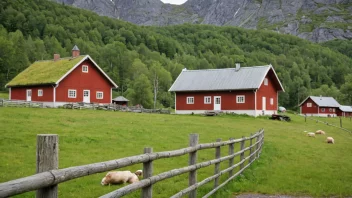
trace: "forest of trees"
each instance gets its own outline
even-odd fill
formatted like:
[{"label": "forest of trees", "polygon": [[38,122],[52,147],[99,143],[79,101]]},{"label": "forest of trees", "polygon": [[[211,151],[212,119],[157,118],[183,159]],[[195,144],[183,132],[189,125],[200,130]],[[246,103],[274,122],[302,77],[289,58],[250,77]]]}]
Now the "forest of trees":
[{"label": "forest of trees", "polygon": [[193,69],[233,68],[236,62],[241,62],[242,66],[273,65],[286,91],[279,96],[280,105],[293,109],[297,108],[297,104],[309,95],[333,96],[342,104],[352,104],[351,98],[352,92],[352,64],[351,41],[334,41],[323,44],[317,44],[288,35],[277,34],[273,32],[249,30],[233,27],[223,27],[204,25],[194,25],[188,24],[164,27],[142,27],[118,20],[100,16],[94,13],[45,0],[1,0],[0,5],[0,89],[4,89],[4,85],[33,62],[37,60],[53,59],[53,53],[59,53],[63,57],[70,56],[72,47],[76,44],[80,49],[82,54],[89,54],[120,87],[115,91],[131,100],[132,104],[141,104],[145,107],[150,108],[154,106],[153,98],[156,93],[156,107],[174,107],[174,97],[168,90],[183,68]]}]

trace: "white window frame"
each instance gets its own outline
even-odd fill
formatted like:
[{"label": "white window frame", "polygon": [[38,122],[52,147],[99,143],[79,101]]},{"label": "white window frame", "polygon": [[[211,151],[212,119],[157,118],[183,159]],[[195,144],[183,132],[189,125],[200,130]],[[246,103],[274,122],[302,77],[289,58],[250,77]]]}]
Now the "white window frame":
[{"label": "white window frame", "polygon": [[193,96],[191,97],[187,97],[186,102],[188,104],[194,104],[194,97]]},{"label": "white window frame", "polygon": [[264,85],[266,85],[267,87],[268,83],[268,78],[265,78],[264,81]]},{"label": "white window frame", "polygon": [[[76,98],[77,96],[77,91],[74,89],[68,89],[68,98]],[[70,96],[70,92],[74,93],[75,94],[71,94]],[[73,97],[73,95],[74,95],[74,96]]]},{"label": "white window frame", "polygon": [[335,113],[335,108],[333,108],[333,112]]},{"label": "white window frame", "polygon": [[272,98],[270,98],[270,105],[274,105],[274,99]]},{"label": "white window frame", "polygon": [[236,103],[245,103],[245,95],[239,95],[237,96],[236,97]]},{"label": "white window frame", "polygon": [[325,108],[321,108],[321,112],[325,112]]},{"label": "white window frame", "polygon": [[307,107],[312,107],[312,103],[308,102],[310,103],[307,103]]},{"label": "white window frame", "polygon": [[38,97],[42,97],[43,95],[43,90],[42,89],[38,89]]},{"label": "white window frame", "polygon": [[204,104],[211,104],[211,96],[204,96]]},{"label": "white window frame", "polygon": [[[101,91],[97,91],[96,94],[96,99],[103,99],[103,92]],[[101,94],[101,97],[99,97],[99,94]]]},{"label": "white window frame", "polygon": [[84,73],[88,73],[88,65],[82,65],[82,72]]}]

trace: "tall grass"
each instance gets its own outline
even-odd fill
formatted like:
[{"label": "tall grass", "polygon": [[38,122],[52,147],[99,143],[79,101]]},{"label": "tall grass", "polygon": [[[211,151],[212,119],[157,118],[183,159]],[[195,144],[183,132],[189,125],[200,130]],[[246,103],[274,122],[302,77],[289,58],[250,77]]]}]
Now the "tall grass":
[{"label": "tall grass", "polygon": [[[271,121],[266,118],[257,118],[227,115],[214,117],[207,117],[195,115],[175,115],[141,114],[85,110],[45,109],[13,108],[0,108],[0,182],[6,181],[34,174],[35,170],[36,134],[53,133],[59,135],[59,167],[61,168],[103,161],[141,154],[144,147],[153,147],[154,152],[178,149],[188,146],[188,137],[190,133],[199,133],[201,143],[213,142],[218,138],[226,140],[231,137],[238,138],[248,135],[257,131],[261,128],[265,128],[265,144],[261,158],[239,178],[229,184],[215,196],[220,197],[229,197],[234,193],[251,192],[255,193],[321,196],[345,196],[352,195],[352,190],[349,186],[352,182],[352,169],[350,163],[352,159],[352,135],[336,128],[311,121],[304,122],[304,118],[291,114],[292,122]],[[101,173],[70,181],[59,185],[59,197],[98,197],[122,186],[101,186],[100,182],[105,173]],[[157,197],[169,197],[187,186],[188,180],[186,174],[159,183],[154,186],[153,195]],[[188,161],[187,155],[176,158],[154,161],[154,174],[186,166]],[[314,131],[318,129],[326,130],[327,135],[335,137],[336,144],[332,145],[324,142],[326,136],[318,136],[314,138],[307,137],[304,131]],[[214,173],[214,166],[198,171],[198,181],[202,180]],[[199,162],[214,158],[214,150],[199,151]],[[206,194],[213,187],[212,183],[198,189],[199,196]],[[133,170],[141,169],[143,165],[135,165],[122,170]],[[33,197],[35,193],[27,193],[18,197]],[[222,156],[227,155],[227,148],[223,147]],[[227,161],[221,164],[222,169],[228,166]],[[139,197],[138,192],[126,197]],[[220,180],[225,181],[228,175],[223,175]],[[234,149],[239,151],[239,143]]]}]

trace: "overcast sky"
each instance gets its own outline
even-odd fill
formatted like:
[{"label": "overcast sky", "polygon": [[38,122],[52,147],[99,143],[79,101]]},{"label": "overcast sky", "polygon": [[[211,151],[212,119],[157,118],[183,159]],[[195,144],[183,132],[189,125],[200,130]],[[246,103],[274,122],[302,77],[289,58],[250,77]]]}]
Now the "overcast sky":
[{"label": "overcast sky", "polygon": [[182,4],[188,0],[161,0],[162,2],[166,3],[175,4],[179,4],[177,5]]}]

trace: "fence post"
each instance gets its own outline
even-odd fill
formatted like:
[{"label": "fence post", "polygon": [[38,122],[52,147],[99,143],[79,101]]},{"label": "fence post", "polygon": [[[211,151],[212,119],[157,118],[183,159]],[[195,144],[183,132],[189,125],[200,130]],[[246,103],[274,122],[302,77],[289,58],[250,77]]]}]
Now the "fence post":
[{"label": "fence post", "polygon": [[[240,150],[243,151],[244,150],[245,145],[245,141],[244,138],[246,137],[242,136],[243,141],[242,139],[241,144]],[[240,155],[240,160],[241,162],[244,158],[244,154],[245,156],[244,152],[242,152]],[[241,171],[244,167],[244,163],[245,162],[241,163],[240,167]]]},{"label": "fence post", "polygon": [[[39,173],[55,169],[58,169],[58,150],[59,152],[58,146],[59,148],[58,141],[58,135],[54,134],[38,134],[37,137],[37,145],[36,158],[37,158],[36,165],[36,173]],[[40,189],[36,191],[36,198],[57,198],[58,196],[58,185],[54,185],[49,187]]]},{"label": "fence post", "polygon": [[[215,148],[215,159],[219,159],[221,156],[221,146],[219,146]],[[220,161],[219,163],[215,163],[215,166],[214,175],[219,173],[220,171]],[[214,188],[215,188],[219,185],[219,181],[220,177],[216,177],[218,178],[215,178],[214,184]],[[221,142],[221,139],[217,139],[216,142]]]},{"label": "fence post", "polygon": [[[148,161],[144,163],[143,164],[143,177],[144,179],[152,176],[153,172],[153,161]],[[152,198],[152,185],[150,185],[143,188],[142,189],[141,197],[144,198]],[[151,153],[153,152],[153,148],[147,147],[145,148],[144,149],[144,154]]]},{"label": "fence post", "polygon": [[[229,150],[228,154],[230,155],[234,154],[234,144],[236,143],[233,143],[229,144]],[[234,162],[234,157],[233,157],[229,159],[229,167],[233,166]],[[229,171],[229,179],[233,174],[233,169]],[[230,141],[234,140],[234,138],[230,138]]]},{"label": "fence post", "polygon": [[255,157],[258,158],[259,158],[259,149],[260,141],[259,143],[260,135],[260,131],[259,131],[256,138],[256,152]]},{"label": "fence post", "polygon": [[250,136],[250,152],[249,157],[250,155],[249,162],[250,164],[253,160],[253,156],[251,156],[253,152],[253,146],[252,148],[253,142],[253,137],[252,139],[253,133],[251,133]]},{"label": "fence post", "polygon": [[260,150],[260,154],[261,154],[264,142],[265,134],[264,133],[266,132],[262,129],[262,133],[261,137],[262,137]]},{"label": "fence post", "polygon": [[[189,145],[190,147],[194,147],[198,144],[199,136],[198,134],[190,134],[189,139]],[[189,172],[189,186],[191,186],[197,183],[197,171],[195,170]],[[189,165],[193,165],[197,163],[197,151],[196,151],[189,153]],[[196,198],[197,196],[197,188],[189,193],[189,198]]]}]

